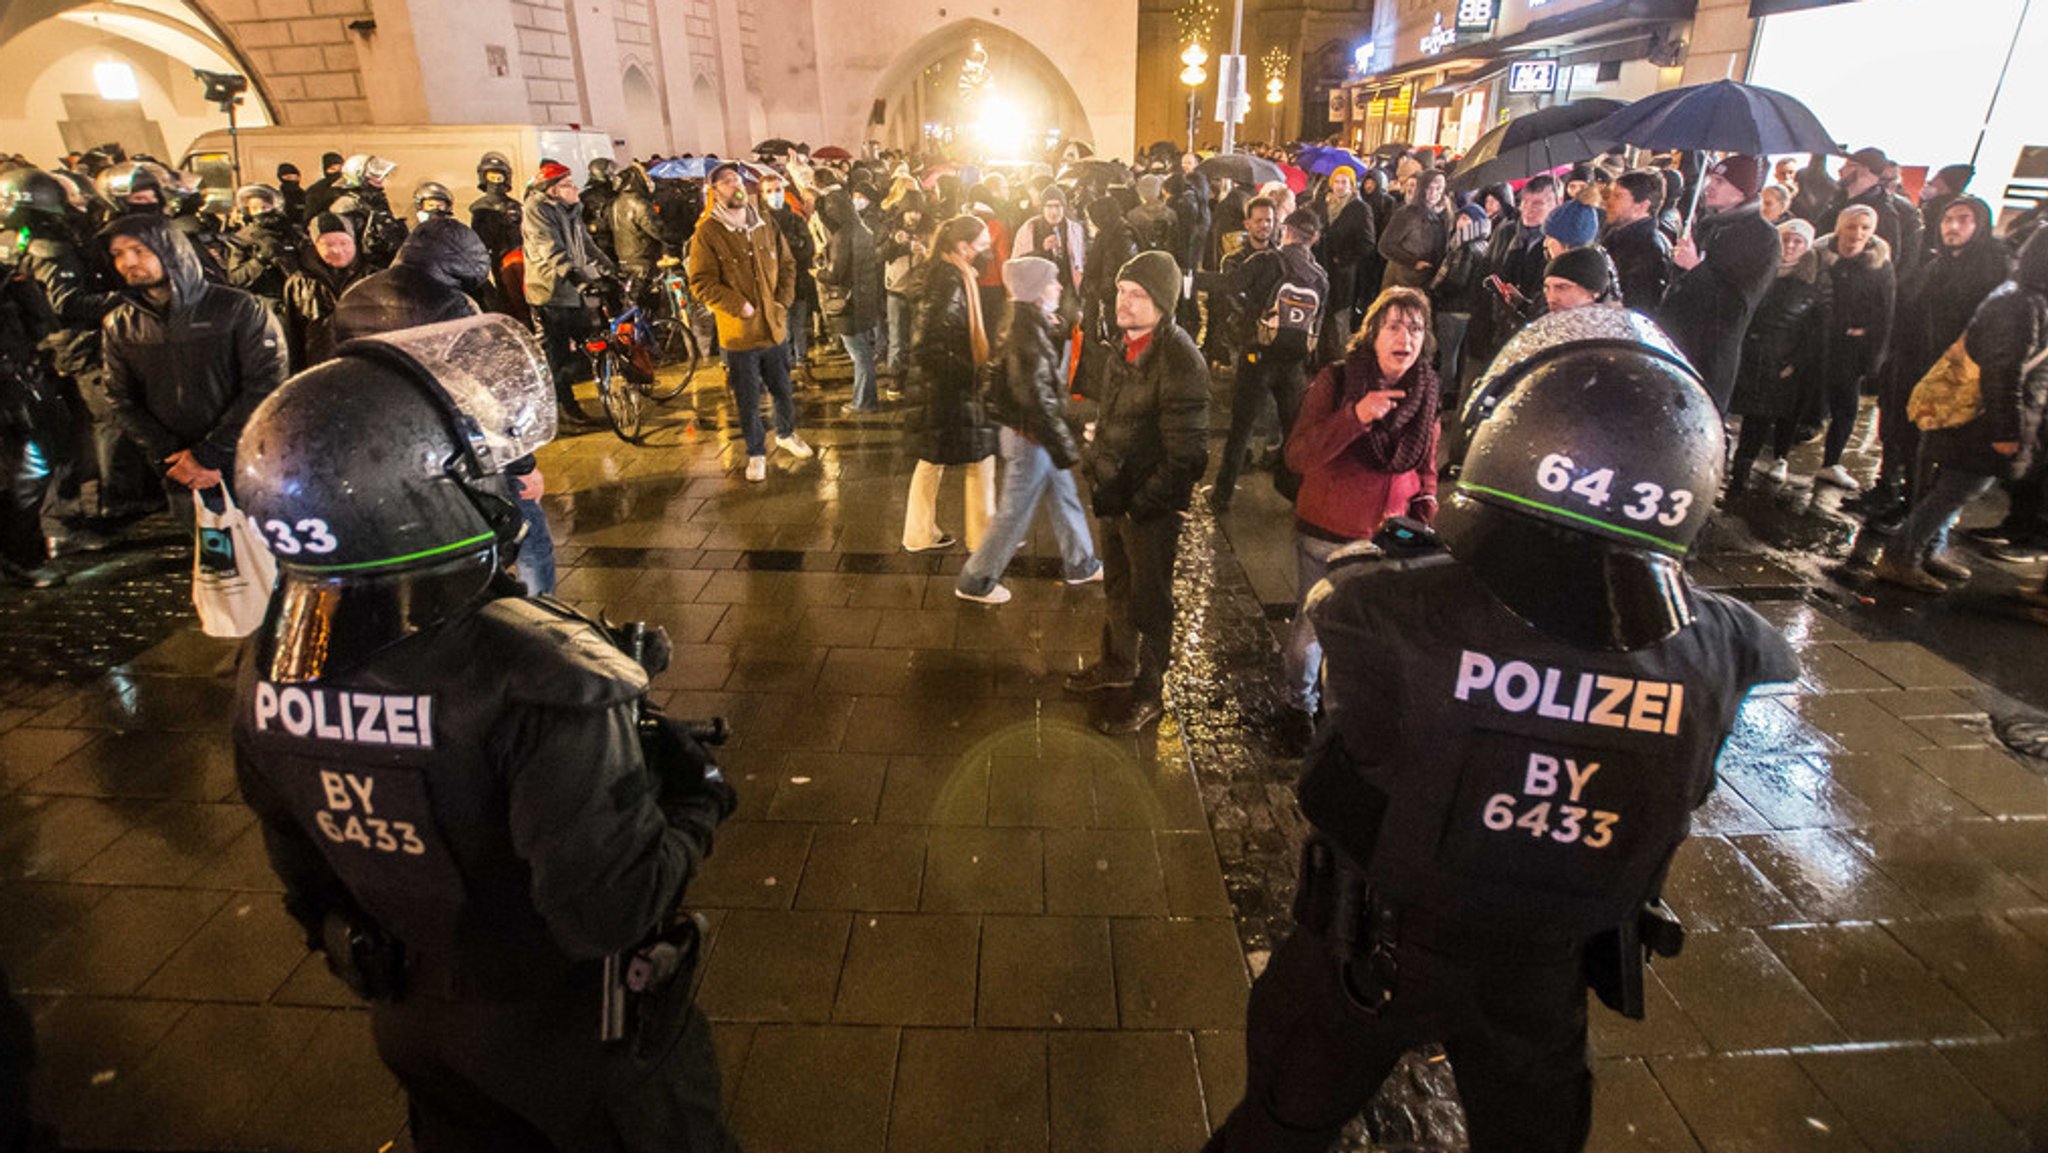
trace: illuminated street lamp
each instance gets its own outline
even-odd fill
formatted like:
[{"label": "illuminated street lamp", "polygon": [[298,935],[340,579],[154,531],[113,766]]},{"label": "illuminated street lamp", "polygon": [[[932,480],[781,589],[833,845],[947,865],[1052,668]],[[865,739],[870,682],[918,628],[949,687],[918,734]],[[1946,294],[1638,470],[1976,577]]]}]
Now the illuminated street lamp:
[{"label": "illuminated street lamp", "polygon": [[1280,144],[1278,123],[1282,104],[1285,98],[1285,73],[1291,56],[1283,46],[1275,45],[1264,54],[1262,62],[1266,76],[1266,101],[1270,107],[1270,134],[1272,142],[1276,147]]},{"label": "illuminated street lamp", "polygon": [[1209,53],[1199,41],[1191,41],[1179,56],[1185,67],[1180,74],[1180,81],[1188,87],[1188,151],[1194,151],[1197,120],[1197,89],[1208,80],[1204,65],[1209,61]]}]

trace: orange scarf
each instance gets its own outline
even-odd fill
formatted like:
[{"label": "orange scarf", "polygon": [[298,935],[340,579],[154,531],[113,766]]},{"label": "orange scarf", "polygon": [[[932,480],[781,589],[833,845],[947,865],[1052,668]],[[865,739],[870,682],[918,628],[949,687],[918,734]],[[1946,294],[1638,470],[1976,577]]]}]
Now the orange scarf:
[{"label": "orange scarf", "polygon": [[975,367],[979,368],[990,359],[991,351],[984,324],[976,275],[969,267],[956,265],[960,270],[966,292],[970,329],[972,360]]}]

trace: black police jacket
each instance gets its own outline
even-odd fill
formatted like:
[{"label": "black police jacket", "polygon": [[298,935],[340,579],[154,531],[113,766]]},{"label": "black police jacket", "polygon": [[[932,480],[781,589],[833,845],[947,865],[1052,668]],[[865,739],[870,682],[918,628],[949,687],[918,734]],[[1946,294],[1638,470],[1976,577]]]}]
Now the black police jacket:
[{"label": "black police jacket", "polygon": [[160,308],[137,289],[104,318],[102,333],[105,385],[116,425],[139,444],[155,463],[187,448],[206,469],[231,470],[240,429],[258,403],[282,382],[286,369],[283,333],[268,307],[252,294],[204,281],[197,255],[168,219],[152,214],[117,219],[108,232],[135,237],[157,254],[166,271],[172,299]]},{"label": "black police jacket", "polygon": [[1340,570],[1310,598],[1309,611],[1326,654],[1326,720],[1299,788],[1304,815],[1365,869],[1376,888],[1399,906],[1502,935],[1577,940],[1620,925],[1649,897],[1715,780],[1715,760],[1752,685],[1796,678],[1797,665],[1783,637],[1745,604],[1697,591],[1698,622],[1664,643],[1629,653],[1581,651],[1540,633],[1504,608],[1468,568],[1449,562],[1408,569],[1369,565]]},{"label": "black police jacket", "polygon": [[109,271],[90,263],[80,245],[67,235],[33,234],[20,263],[20,270],[36,284],[46,311],[42,319],[47,332],[42,344],[51,354],[53,369],[71,378],[99,372],[101,361],[101,326],[104,319],[123,299]]},{"label": "black police jacket", "polygon": [[648,684],[645,672],[591,625],[520,598],[505,598],[404,640],[343,675],[296,686],[264,681],[256,645],[244,651],[234,717],[237,777],[245,800],[260,818],[269,857],[285,888],[285,907],[315,941],[327,913],[366,913],[406,948],[410,991],[468,1000],[520,1000],[559,991],[588,962],[634,945],[673,911],[691,874],[709,852],[717,805],[661,805],[636,732],[636,707]]}]

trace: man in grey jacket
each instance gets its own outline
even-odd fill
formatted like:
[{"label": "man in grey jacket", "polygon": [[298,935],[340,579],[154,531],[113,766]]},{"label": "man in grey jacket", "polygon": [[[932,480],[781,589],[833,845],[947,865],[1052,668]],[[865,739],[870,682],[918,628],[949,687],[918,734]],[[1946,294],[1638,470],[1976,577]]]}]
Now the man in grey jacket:
[{"label": "man in grey jacket", "polygon": [[583,365],[581,344],[599,322],[594,310],[584,298],[580,289],[613,272],[584,225],[579,191],[566,164],[544,160],[523,206],[522,233],[525,265],[524,296],[540,322],[543,345],[564,419],[572,424],[590,424],[575,400],[574,386]]}]

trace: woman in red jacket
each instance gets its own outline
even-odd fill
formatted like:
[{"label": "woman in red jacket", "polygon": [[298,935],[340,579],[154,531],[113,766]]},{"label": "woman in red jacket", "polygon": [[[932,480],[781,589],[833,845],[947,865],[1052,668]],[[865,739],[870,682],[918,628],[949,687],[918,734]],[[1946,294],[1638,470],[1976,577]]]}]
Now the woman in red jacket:
[{"label": "woman in red jacket", "polygon": [[[1429,523],[1436,513],[1439,382],[1431,363],[1432,319],[1428,297],[1416,288],[1389,287],[1373,302],[1343,361],[1327,366],[1309,387],[1285,450],[1287,466],[1303,478],[1295,506],[1299,594],[1304,603],[1311,589],[1325,576],[1331,554],[1348,544],[1370,539],[1389,516],[1407,515]],[[1321,650],[1305,612],[1298,609],[1285,655],[1298,706],[1312,715],[1318,705]]]}]

